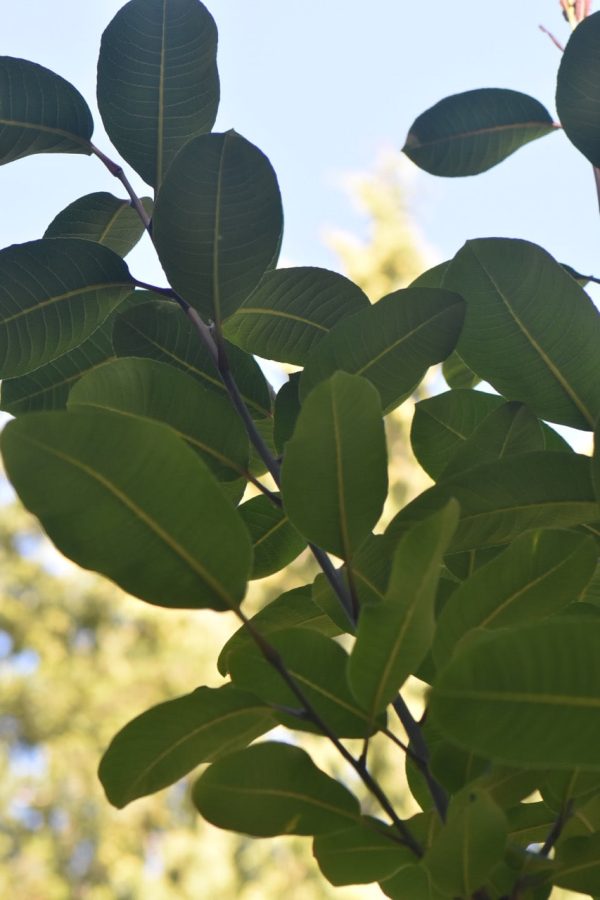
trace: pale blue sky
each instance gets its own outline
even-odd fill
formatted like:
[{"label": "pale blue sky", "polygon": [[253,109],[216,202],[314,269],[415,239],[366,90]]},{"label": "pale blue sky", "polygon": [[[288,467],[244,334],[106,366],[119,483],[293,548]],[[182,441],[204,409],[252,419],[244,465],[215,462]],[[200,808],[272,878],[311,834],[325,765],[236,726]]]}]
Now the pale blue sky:
[{"label": "pale blue sky", "polygon": [[[220,66],[223,96],[218,128],[234,127],[269,155],[279,175],[286,214],[285,257],[299,264],[335,266],[335,259],[322,243],[323,228],[342,228],[360,234],[365,225],[339,186],[345,173],[372,168],[382,148],[399,148],[414,117],[448,93],[485,86],[507,87],[529,92],[554,112],[554,81],[560,53],[537,28],[542,21],[565,42],[570,33],[560,14],[558,0],[480,0],[458,5],[447,0],[372,0],[368,3],[340,0],[208,0],[220,30]],[[477,178],[439,179],[420,173],[414,183],[413,208],[419,225],[440,259],[453,254],[467,238],[493,235],[530,238],[582,271],[599,273],[600,222],[590,167],[559,133],[525,147],[499,167]],[[75,83],[95,110],[95,69],[100,32],[121,5],[120,0],[23,0],[18,4],[5,4],[0,17],[0,53],[25,57],[45,65]],[[0,245],[39,237],[56,212],[78,196],[93,190],[120,190],[97,161],[83,157],[36,156],[0,169]],[[156,269],[147,251],[136,251],[130,262],[138,278],[155,277]],[[95,141],[103,148],[109,146],[96,113]]]}]

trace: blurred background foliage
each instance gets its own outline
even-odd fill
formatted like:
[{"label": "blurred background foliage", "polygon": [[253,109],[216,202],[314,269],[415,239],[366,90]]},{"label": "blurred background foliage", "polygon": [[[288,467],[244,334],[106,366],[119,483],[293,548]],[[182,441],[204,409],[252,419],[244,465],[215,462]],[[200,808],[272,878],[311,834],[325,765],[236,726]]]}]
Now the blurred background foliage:
[{"label": "blurred background foliage", "polygon": [[[14,502],[3,505],[0,531],[0,896],[32,900],[272,900],[363,900],[383,896],[376,885],[334,889],[320,875],[312,859],[309,839],[285,838],[259,841],[219,831],[198,818],[188,800],[189,780],[118,811],[108,805],[96,775],[99,759],[114,733],[135,715],[155,704],[187,692],[201,684],[216,685],[222,682],[216,668],[217,652],[238,623],[229,614],[164,610],[126,596],[110,583],[61,561],[51,550],[35,521]],[[433,261],[411,222],[402,162],[396,155],[386,155],[372,173],[351,178],[350,193],[369,221],[368,239],[362,243],[342,232],[329,233],[327,241],[340,257],[340,269],[359,284],[373,301],[409,283]],[[409,401],[387,418],[392,496],[381,523],[430,483],[412,457],[408,436],[413,404]],[[370,750],[375,773],[384,780],[401,813],[409,815],[417,809],[405,789],[404,764],[395,747],[377,737]],[[250,613],[289,588],[311,581],[316,573],[312,561],[304,554],[287,571],[252,584],[246,607]],[[303,734],[301,741],[327,770],[349,780],[351,788],[361,791],[326,743],[317,737]],[[418,704],[418,686],[415,682],[412,699]],[[364,807],[376,813],[367,797]],[[420,390],[430,389],[432,378]]]}]

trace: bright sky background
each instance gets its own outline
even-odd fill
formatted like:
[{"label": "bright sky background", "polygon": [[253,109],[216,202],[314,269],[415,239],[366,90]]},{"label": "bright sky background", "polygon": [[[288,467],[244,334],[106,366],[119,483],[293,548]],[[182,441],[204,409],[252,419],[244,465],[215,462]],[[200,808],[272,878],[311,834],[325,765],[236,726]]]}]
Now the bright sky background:
[{"label": "bright sky background", "polygon": [[[322,242],[326,228],[340,228],[360,235],[367,225],[351,205],[341,186],[347,173],[372,169],[381,150],[400,148],[414,118],[444,95],[478,87],[508,87],[532,94],[554,114],[555,76],[561,53],[537,27],[542,22],[564,42],[570,34],[556,0],[476,0],[464,4],[442,0],[302,0],[206,0],[220,29],[220,67],[223,97],[217,128],[233,127],[268,153],[279,175],[286,216],[285,258],[297,264],[335,266],[337,261]],[[417,223],[441,260],[453,254],[467,238],[493,235],[531,239],[584,273],[600,274],[600,224],[591,168],[560,132],[528,145],[491,172],[474,178],[438,179],[414,169],[412,206]],[[21,0],[20,4],[4,3],[0,18],[0,53],[32,59],[58,72],[81,89],[96,115],[95,142],[106,151],[109,146],[95,108],[95,68],[101,31],[122,4],[120,0]],[[51,155],[30,157],[0,169],[0,246],[39,237],[56,213],[76,197],[95,190],[122,191],[97,160],[85,157]],[[148,247],[130,256],[132,270],[141,280],[159,277]]]}]

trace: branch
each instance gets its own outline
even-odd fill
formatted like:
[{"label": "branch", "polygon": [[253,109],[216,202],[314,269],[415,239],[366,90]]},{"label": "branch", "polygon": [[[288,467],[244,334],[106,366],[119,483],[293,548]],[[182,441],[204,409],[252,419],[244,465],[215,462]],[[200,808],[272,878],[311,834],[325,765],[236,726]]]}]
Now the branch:
[{"label": "branch", "polygon": [[151,220],[143,206],[140,199],[135,192],[126,175],[122,167],[117,163],[112,160],[98,148],[94,144],[90,143],[90,147],[93,154],[105,165],[109,172],[121,182],[130,197],[132,206],[133,206],[149,234],[151,234]]},{"label": "branch", "polygon": [[540,855],[547,858],[558,840],[568,820],[571,816],[573,811],[573,798],[570,798],[564,805],[556,819],[543,845],[539,851]]},{"label": "branch", "polygon": [[412,750],[412,757],[419,768],[425,779],[430,793],[441,820],[445,822],[448,806],[448,799],[445,791],[432,774],[429,767],[429,751],[419,724],[415,719],[400,694],[399,694],[392,704],[407,734]]}]

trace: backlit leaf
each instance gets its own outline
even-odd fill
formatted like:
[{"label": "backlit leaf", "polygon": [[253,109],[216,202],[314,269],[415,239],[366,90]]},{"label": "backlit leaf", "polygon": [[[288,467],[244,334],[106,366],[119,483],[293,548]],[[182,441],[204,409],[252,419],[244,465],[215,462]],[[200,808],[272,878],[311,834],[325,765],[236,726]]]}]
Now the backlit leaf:
[{"label": "backlit leaf", "polygon": [[[87,239],[102,244],[123,257],[129,253],[140,239],[144,231],[144,225],[129,200],[120,199],[107,192],[96,192],[82,197],[71,203],[54,218],[44,233],[45,238],[70,237]],[[142,198],[142,203],[150,216],[152,211],[152,201],[148,198]]]},{"label": "backlit leaf", "polygon": [[560,120],[567,136],[582,154],[596,167],[600,167],[600,129],[598,125],[598,117],[600,113],[600,92],[597,87],[600,74],[599,54],[600,50],[600,14],[594,13],[581,21],[569,39],[560,63],[557,80],[556,103]]},{"label": "backlit leaf", "polygon": [[324,876],[334,885],[365,884],[386,878],[405,866],[415,864],[415,855],[405,846],[399,843],[397,833],[390,827],[375,819],[365,818],[360,823],[348,829],[316,837],[313,843],[313,853]]},{"label": "backlit leaf", "polygon": [[273,504],[269,497],[262,495],[248,500],[239,507],[239,513],[249,532],[253,547],[253,565],[251,579],[260,579],[280,570],[291,563],[306,548],[306,542],[290,522],[283,509]]}]

